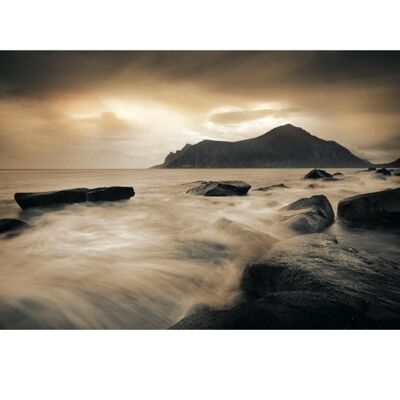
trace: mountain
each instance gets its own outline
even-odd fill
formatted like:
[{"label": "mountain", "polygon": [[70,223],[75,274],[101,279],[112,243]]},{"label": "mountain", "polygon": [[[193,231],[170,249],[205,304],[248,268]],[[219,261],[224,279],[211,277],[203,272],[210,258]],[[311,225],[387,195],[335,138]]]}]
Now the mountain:
[{"label": "mountain", "polygon": [[333,141],[326,141],[312,135],[301,128],[288,124],[276,128],[258,137],[235,142],[204,140],[194,145],[186,144],[182,149],[168,155],[163,163],[157,168],[266,168],[305,167],[310,168],[327,167],[367,167],[373,165],[367,161],[357,157],[344,147]]},{"label": "mountain", "polygon": [[400,168],[400,158],[394,161],[389,163],[379,164],[374,164],[374,167],[381,168]]}]

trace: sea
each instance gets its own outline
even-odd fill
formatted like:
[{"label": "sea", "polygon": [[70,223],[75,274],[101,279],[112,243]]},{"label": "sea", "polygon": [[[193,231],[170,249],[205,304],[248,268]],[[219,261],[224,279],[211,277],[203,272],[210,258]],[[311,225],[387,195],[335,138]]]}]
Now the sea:
[{"label": "sea", "polygon": [[[303,180],[308,169],[137,169],[133,170],[0,170],[0,218],[20,218],[32,226],[18,235],[0,239],[0,328],[90,329],[165,329],[200,307],[230,308],[240,299],[240,279],[245,265],[268,251],[268,242],[250,240],[243,232],[243,227],[261,237],[267,233],[278,240],[286,240],[292,235],[279,222],[280,208],[300,198],[324,193],[336,211],[339,200],[358,194],[399,187],[400,177],[394,176],[382,181],[372,172],[358,172],[353,169],[327,169],[331,173],[342,172],[345,179],[330,182]],[[51,210],[21,210],[13,198],[15,192],[48,191],[79,187],[95,188],[104,186],[134,186],[135,196],[127,201],[73,205]],[[345,245],[366,250],[400,263],[400,233],[398,229],[370,229],[352,228],[337,220],[327,231]],[[185,193],[197,182],[211,180],[243,180],[253,187],[245,197],[204,197]],[[233,221],[239,228],[226,230],[218,221],[222,219]],[[264,192],[254,189],[281,183],[289,186]]]}]

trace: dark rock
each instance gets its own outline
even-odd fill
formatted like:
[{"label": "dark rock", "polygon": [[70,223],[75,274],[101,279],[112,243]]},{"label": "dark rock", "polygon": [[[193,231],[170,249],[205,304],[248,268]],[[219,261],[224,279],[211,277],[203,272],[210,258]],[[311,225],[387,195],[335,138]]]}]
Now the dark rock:
[{"label": "dark rock", "polygon": [[5,233],[18,231],[28,227],[30,225],[23,221],[16,219],[0,219],[0,234]]},{"label": "dark rock", "polygon": [[86,202],[113,201],[123,200],[131,198],[135,193],[133,187],[121,187],[115,186],[115,187],[93,188],[95,189],[79,188],[58,191],[44,192],[20,193],[15,193],[14,197],[19,206],[24,209],[34,207],[47,207],[57,205],[62,205]]},{"label": "dark rock", "polygon": [[188,190],[187,193],[198,195],[209,196],[219,196],[246,195],[249,190],[252,186],[242,181],[208,181]]},{"label": "dark rock", "polygon": [[341,172],[337,172],[332,175],[335,177],[344,177],[344,176]]},{"label": "dark rock", "polygon": [[261,299],[240,304],[228,310],[203,310],[192,314],[181,320],[169,329],[344,329],[368,327],[373,328],[372,323],[364,320],[363,311],[363,304],[347,296],[330,293],[304,292],[280,292],[268,294]]},{"label": "dark rock", "polygon": [[377,175],[378,174],[381,174],[387,176],[391,176],[391,172],[385,168],[383,168],[376,170]]},{"label": "dark rock", "polygon": [[400,221],[400,188],[358,195],[340,201],[338,205],[338,216],[342,219],[357,225],[367,225],[372,224],[389,225],[398,224]]},{"label": "dark rock", "polygon": [[400,328],[400,266],[394,263],[364,251],[341,245],[334,236],[320,234],[295,237],[276,244],[262,258],[246,267],[241,283],[244,302],[228,310],[205,310],[187,317],[172,327],[174,329],[285,329]]},{"label": "dark rock", "polygon": [[282,183],[281,184],[271,185],[272,186],[262,187],[255,190],[260,191],[269,191],[275,189],[281,188],[285,188],[285,189],[289,188],[289,187]]},{"label": "dark rock", "polygon": [[368,171],[376,171],[376,167],[370,167],[369,166]]},{"label": "dark rock", "polygon": [[322,195],[317,195],[309,198],[302,198],[281,209],[283,211],[297,211],[288,214],[281,219],[284,225],[301,234],[315,233],[320,232],[329,226],[334,222],[334,213],[331,205],[328,199]]},{"label": "dark rock", "polygon": [[307,185],[306,188],[313,189],[315,189],[323,187],[323,185],[319,185],[319,184],[312,183],[312,184]]},{"label": "dark rock", "polygon": [[304,179],[317,179],[328,178],[332,178],[332,175],[323,170],[319,169],[314,169],[304,176]]},{"label": "dark rock", "polygon": [[[270,252],[267,252],[263,258],[246,267],[242,278],[241,287],[248,299],[256,299],[262,297],[267,293],[285,291],[339,292],[359,299],[374,306],[377,318],[381,312],[391,319],[400,309],[400,292],[397,288],[400,283],[400,265],[372,254],[368,252],[341,245],[334,236],[323,234],[316,234],[307,236],[300,236],[275,244]],[[400,318],[400,314],[396,315]]]},{"label": "dark rock", "polygon": [[329,181],[327,182],[332,181],[339,181],[340,179],[333,177],[328,177],[321,179],[324,181]]}]

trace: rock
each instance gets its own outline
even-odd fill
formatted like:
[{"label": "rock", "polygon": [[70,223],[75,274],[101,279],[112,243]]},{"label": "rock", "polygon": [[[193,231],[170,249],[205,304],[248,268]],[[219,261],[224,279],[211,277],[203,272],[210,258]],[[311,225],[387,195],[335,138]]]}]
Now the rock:
[{"label": "rock", "polygon": [[304,176],[304,179],[314,179],[331,178],[332,176],[332,175],[323,170],[319,169],[314,169]]},{"label": "rock", "polygon": [[335,177],[344,177],[344,176],[341,172],[337,172],[332,175]]},{"label": "rock", "polygon": [[295,211],[283,217],[282,221],[284,225],[301,234],[315,233],[320,232],[329,226],[334,222],[334,213],[331,205],[328,199],[323,195],[317,195],[309,198],[302,198],[281,209],[283,211]]},{"label": "rock", "polygon": [[241,282],[243,294],[242,303],[228,310],[203,310],[185,318],[171,328],[175,329],[334,329],[351,328],[355,329],[374,328],[400,328],[400,265],[376,256],[368,252],[341,245],[334,236],[322,234],[314,234],[305,236],[299,236],[276,244],[255,263],[251,263],[245,268]]},{"label": "rock", "polygon": [[58,191],[44,192],[20,193],[15,193],[14,197],[19,206],[24,209],[34,207],[47,207],[57,205],[62,205],[86,202],[115,201],[129,199],[135,195],[134,189],[131,187],[121,187],[115,186],[113,187],[107,187],[90,189],[84,188],[77,188]]},{"label": "rock", "polygon": [[224,218],[220,218],[212,225],[219,231],[239,239],[248,246],[254,244],[259,245],[263,245],[265,249],[265,247],[269,247],[273,244],[277,242],[277,239],[266,233],[258,231],[247,225]]},{"label": "rock", "polygon": [[208,181],[201,184],[190,189],[186,192],[191,194],[207,196],[219,196],[246,195],[249,190],[252,186],[242,181]]},{"label": "rock", "polygon": [[376,167],[370,167],[369,166],[368,171],[376,171]]},{"label": "rock", "polygon": [[381,168],[381,169],[376,170],[375,173],[380,174],[387,176],[391,176],[391,172],[389,170],[385,168]]},{"label": "rock", "polygon": [[289,187],[282,183],[280,184],[278,184],[265,187],[261,187],[255,190],[260,191],[269,191],[275,189],[281,188],[285,188],[285,189],[289,188]]},{"label": "rock", "polygon": [[319,185],[319,184],[312,183],[312,184],[307,185],[306,188],[313,189],[315,189],[323,187],[323,185]]},{"label": "rock", "polygon": [[400,188],[358,195],[340,201],[338,205],[338,217],[356,225],[371,225],[369,224],[389,225],[398,224],[400,221]]},{"label": "rock", "polygon": [[[240,304],[228,310],[201,310],[186,317],[175,324],[169,329],[280,329],[338,329],[361,328],[365,326],[361,304],[346,296],[339,296],[331,293],[295,292],[279,292],[267,295],[261,299]],[[372,326],[371,322],[368,327]]]},{"label": "rock", "polygon": [[275,244],[269,252],[255,263],[247,266],[242,277],[241,287],[247,299],[258,299],[271,292],[290,291],[335,292],[353,297],[369,304],[375,308],[375,317],[379,318],[380,312],[388,318],[395,316],[400,317],[400,292],[397,287],[400,283],[400,265],[372,254],[368,252],[341,245],[333,235],[315,234],[307,236],[300,236]]},{"label": "rock", "polygon": [[333,177],[327,177],[322,179],[324,181],[339,181],[340,179]]},{"label": "rock", "polygon": [[0,234],[5,233],[11,232],[15,232],[26,228],[30,225],[23,221],[16,219],[0,219]]}]

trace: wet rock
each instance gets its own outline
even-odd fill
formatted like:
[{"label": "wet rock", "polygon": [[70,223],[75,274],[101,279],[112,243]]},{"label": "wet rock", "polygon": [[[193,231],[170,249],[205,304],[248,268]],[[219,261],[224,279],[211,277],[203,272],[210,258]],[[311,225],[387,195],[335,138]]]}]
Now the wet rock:
[{"label": "wet rock", "polygon": [[16,232],[26,228],[30,225],[23,221],[16,219],[0,219],[0,234],[12,232]]},{"label": "wet rock", "polygon": [[333,177],[339,178],[343,178],[344,177],[343,173],[339,172],[337,172],[333,174]]},{"label": "wet rock", "polygon": [[337,181],[341,180],[335,177],[327,177],[322,179],[324,181],[329,181],[327,182],[332,181]]},{"label": "wet rock", "polygon": [[317,184],[313,183],[308,185],[307,184],[306,188],[313,189],[315,189],[325,187],[322,185]]},{"label": "wet rock", "polygon": [[398,289],[400,282],[400,266],[394,263],[364,251],[341,245],[334,236],[322,234],[299,236],[276,244],[255,263],[249,264],[245,269],[241,283],[244,302],[228,310],[203,310],[187,317],[173,326],[172,329],[307,329],[378,328],[400,328],[400,293]]},{"label": "wet rock", "polygon": [[400,221],[400,188],[358,195],[340,201],[338,205],[338,217],[351,223],[357,225],[368,225],[372,224],[385,225],[389,225],[398,224]]},{"label": "wet rock", "polygon": [[320,169],[314,169],[304,176],[304,179],[315,179],[330,178],[333,176],[324,170]]},{"label": "wet rock", "polygon": [[334,213],[331,205],[328,199],[323,195],[318,195],[308,198],[303,198],[296,201],[281,209],[283,211],[290,212],[281,219],[284,225],[301,234],[317,233],[322,231],[334,222]]},{"label": "wet rock", "polygon": [[285,189],[289,188],[288,186],[282,183],[280,184],[278,184],[265,187],[261,187],[255,190],[260,191],[269,191],[275,189],[283,188]]},{"label": "wet rock", "polygon": [[383,168],[376,170],[375,174],[376,173],[377,174],[381,174],[385,176],[391,176],[391,171],[389,171],[389,170],[385,168]]},{"label": "wet rock", "polygon": [[84,188],[67,189],[58,191],[45,192],[15,193],[14,197],[19,206],[24,209],[35,207],[45,207],[78,203],[87,202],[113,201],[126,200],[136,195],[132,187],[123,187],[115,186],[113,187],[106,187],[90,189]]},{"label": "wet rock", "polygon": [[368,171],[376,171],[376,167],[370,167],[369,166]]},{"label": "wet rock", "polygon": [[237,238],[248,246],[249,245],[260,245],[268,247],[277,242],[277,239],[270,235],[266,233],[258,231],[247,225],[224,218],[220,218],[212,225],[219,231],[229,235]]},{"label": "wet rock", "polygon": [[360,328],[366,325],[362,310],[363,305],[346,296],[341,296],[329,293],[328,294],[308,292],[281,292],[269,294],[259,300],[243,303],[227,310],[201,310],[182,319],[169,329],[339,329]]},{"label": "wet rock", "polygon": [[249,190],[252,186],[242,181],[207,181],[209,182],[204,182],[199,185],[189,189],[186,193],[197,195],[210,196],[225,196],[240,195],[238,196],[246,195]]}]

